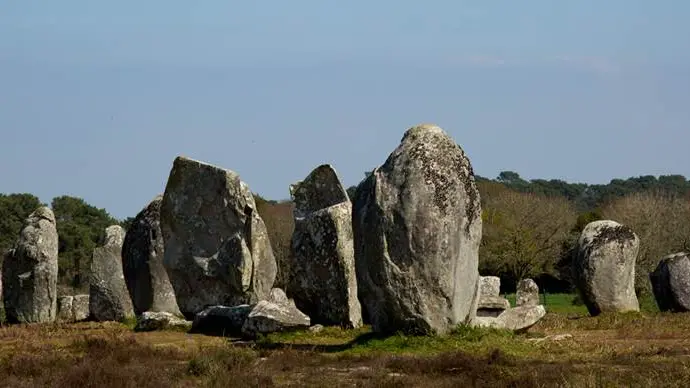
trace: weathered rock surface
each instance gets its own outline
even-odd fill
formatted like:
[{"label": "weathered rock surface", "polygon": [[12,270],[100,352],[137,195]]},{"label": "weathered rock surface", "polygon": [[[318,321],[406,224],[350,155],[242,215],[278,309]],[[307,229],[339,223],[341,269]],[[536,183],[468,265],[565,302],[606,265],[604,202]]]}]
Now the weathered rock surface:
[{"label": "weathered rock surface", "polygon": [[472,166],[461,148],[439,127],[432,125],[420,125],[408,130],[397,149],[358,187],[353,209],[353,226],[359,299],[365,304],[375,332],[446,333],[458,324],[471,322],[476,312],[479,291],[478,276],[478,252],[482,229],[480,197],[475,184]]},{"label": "weathered rock surface", "polygon": [[166,187],[161,207],[161,227],[165,243],[163,262],[176,295],[179,308],[184,315],[192,316],[209,306],[221,305],[232,306],[256,302],[268,296],[276,275],[276,264],[265,226],[256,209],[254,198],[248,187],[235,172],[179,156],[174,162]]},{"label": "weathered rock surface", "polygon": [[56,221],[53,213],[48,207],[41,207],[32,213],[26,220],[14,249],[6,255],[3,266],[2,279],[5,308],[7,320],[11,323],[37,323],[54,322],[57,315],[58,242],[58,236],[56,228]]},{"label": "weathered rock surface", "polygon": [[88,294],[73,295],[72,308],[74,321],[82,321],[88,319],[90,315],[89,296]]},{"label": "weathered rock surface", "polygon": [[113,225],[105,229],[105,241],[103,245],[94,249],[91,266],[89,294],[89,308],[91,317],[97,321],[123,321],[134,316],[133,306],[125,282],[122,266],[121,252],[125,234],[124,229],[118,225]]},{"label": "weathered rock surface", "polygon": [[179,330],[189,330],[192,326],[192,322],[180,318],[172,313],[164,312],[150,312],[146,311],[137,317],[137,323],[134,329],[136,331],[147,331],[168,330],[172,329]]},{"label": "weathered rock surface", "polygon": [[73,296],[62,296],[57,298],[57,313],[56,320],[60,322],[74,322],[73,315]]},{"label": "weathered rock surface", "polygon": [[539,305],[540,300],[539,295],[539,289],[535,281],[531,279],[523,279],[518,282],[516,296],[516,306],[534,306]]},{"label": "weathered rock surface", "polygon": [[511,306],[508,300],[500,296],[500,278],[495,276],[487,276],[485,277],[479,276],[479,289],[480,294],[478,299],[476,317],[496,317]]},{"label": "weathered rock surface", "polygon": [[650,274],[650,278],[654,295],[658,306],[661,311],[684,312],[690,311],[690,258],[687,253],[682,252],[669,255],[663,258],[658,264],[655,270]]},{"label": "weathered rock surface", "polygon": [[345,190],[338,178],[334,169],[329,165],[322,165],[313,170],[306,179],[291,186],[290,190],[295,206],[294,212],[295,226],[292,241],[292,253],[287,269],[282,272],[288,272],[286,292],[293,298],[298,309],[306,313],[316,323],[354,328],[362,325],[361,307],[358,299],[354,257],[352,226],[352,206]]},{"label": "weathered rock surface", "polygon": [[62,322],[76,322],[86,320],[89,316],[89,295],[77,295],[71,296],[62,296],[57,298],[57,321]]},{"label": "weathered rock surface", "polygon": [[496,297],[500,296],[500,278],[496,276],[479,276],[480,286],[480,295],[489,297]]},{"label": "weathered rock surface", "polygon": [[191,331],[195,333],[201,333],[224,336],[242,336],[242,327],[247,317],[251,311],[254,305],[245,304],[237,306],[211,306],[196,314],[193,323]]},{"label": "weathered rock surface", "polygon": [[310,325],[310,317],[301,312],[295,305],[294,301],[288,299],[284,292],[279,289],[273,289],[269,300],[262,300],[254,306],[245,321],[242,327],[242,334],[246,337],[254,338],[259,334],[265,334],[304,329],[309,329]]},{"label": "weathered rock surface", "polygon": [[590,314],[594,316],[604,312],[614,312],[639,311],[639,304],[634,290],[635,272],[635,264],[639,249],[639,238],[630,228],[613,221],[605,220],[592,222],[584,228],[578,242],[578,250],[574,262],[574,276],[576,284],[588,309]]},{"label": "weathered rock surface", "polygon": [[546,311],[543,305],[537,305],[535,306],[522,306],[507,309],[497,317],[478,316],[474,318],[473,324],[477,326],[486,327],[490,327],[515,331],[523,331],[528,329],[534,325],[545,316]]},{"label": "weathered rock surface", "polygon": [[160,225],[160,210],[163,198],[162,196],[158,196],[141,211],[135,218],[125,236],[122,251],[122,264],[127,288],[131,297],[135,313],[140,314],[147,311],[152,312],[168,312],[180,316],[181,312],[178,307],[174,291],[163,263],[164,249],[164,243]]}]

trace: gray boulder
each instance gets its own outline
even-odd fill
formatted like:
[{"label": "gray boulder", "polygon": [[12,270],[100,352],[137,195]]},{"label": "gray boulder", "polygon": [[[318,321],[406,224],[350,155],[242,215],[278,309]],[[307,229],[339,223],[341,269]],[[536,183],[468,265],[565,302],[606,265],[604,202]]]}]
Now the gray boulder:
[{"label": "gray boulder", "polygon": [[255,305],[244,304],[236,306],[212,306],[208,307],[196,314],[192,325],[191,332],[208,334],[222,336],[241,336],[244,323],[252,309]]},{"label": "gray boulder", "polygon": [[309,329],[310,325],[310,317],[301,312],[295,305],[294,301],[288,299],[283,291],[279,289],[273,289],[269,300],[262,300],[254,306],[244,322],[242,329],[242,334],[246,337],[253,338],[260,334],[264,335],[269,333]]},{"label": "gray boulder", "polygon": [[14,249],[5,256],[2,280],[6,317],[9,323],[39,323],[54,322],[57,315],[58,242],[58,236],[56,228],[56,221],[53,213],[48,207],[41,207],[32,213],[26,220]]},{"label": "gray boulder", "polygon": [[166,312],[149,312],[147,311],[138,316],[136,325],[134,329],[136,331],[147,331],[170,330],[183,330],[185,331],[191,328],[192,322],[184,320],[173,314]]},{"label": "gray boulder", "polygon": [[606,220],[592,222],[585,227],[578,241],[578,249],[573,265],[575,282],[591,315],[595,316],[605,312],[639,311],[639,304],[634,290],[635,276],[635,264],[639,249],[639,238],[630,228],[613,221]]},{"label": "gray boulder", "polygon": [[496,317],[475,317],[473,324],[482,327],[489,327],[514,331],[518,332],[527,330],[534,325],[546,315],[546,311],[543,305],[537,305],[535,306],[521,306],[507,309]]},{"label": "gray boulder", "polygon": [[164,249],[164,243],[160,225],[160,210],[163,198],[159,196],[152,201],[136,216],[126,234],[122,250],[122,264],[127,288],[131,297],[135,313],[140,315],[144,312],[168,312],[180,316],[182,315],[177,304],[174,291],[163,263]]},{"label": "gray boulder", "polygon": [[90,272],[89,303],[90,316],[97,321],[123,321],[134,316],[133,306],[126,286],[122,266],[121,253],[125,232],[119,225],[113,225],[105,229],[105,241],[103,245],[94,249]]},{"label": "gray boulder", "polygon": [[531,279],[523,279],[518,282],[516,296],[516,306],[534,306],[539,305],[540,300],[539,295],[539,289],[535,281]]},{"label": "gray boulder", "polygon": [[163,262],[176,295],[179,308],[184,315],[193,316],[208,306],[221,305],[231,306],[258,302],[269,294],[276,275],[276,264],[265,226],[257,211],[253,196],[248,187],[235,172],[179,156],[174,162],[166,187],[161,208],[161,228],[165,242]]},{"label": "gray boulder", "polygon": [[420,125],[408,130],[399,145],[382,166],[377,168],[358,187],[353,209],[353,222],[356,266],[360,300],[365,304],[375,332],[446,333],[459,324],[471,322],[476,312],[479,291],[478,276],[478,252],[482,231],[480,197],[475,184],[472,166],[462,149],[440,128],[434,125]]},{"label": "gray boulder", "polygon": [[82,321],[88,319],[90,315],[89,296],[88,294],[73,295],[72,308],[72,312],[74,321],[77,322]]},{"label": "gray boulder", "polygon": [[497,297],[500,296],[500,278],[496,276],[479,276],[480,288],[480,295],[485,296]]},{"label": "gray boulder", "polygon": [[335,171],[330,165],[322,165],[313,170],[306,179],[290,186],[290,192],[295,206],[294,210],[295,226],[292,241],[292,252],[286,271],[286,292],[293,298],[298,309],[308,314],[314,323],[355,328],[362,325],[361,307],[358,300],[355,267],[352,228],[352,207],[346,191],[339,180]]},{"label": "gray boulder", "polygon": [[650,278],[654,295],[658,306],[661,311],[684,312],[690,311],[690,258],[687,253],[682,252],[669,255],[663,258],[658,264],[655,270],[650,274]]},{"label": "gray boulder", "polygon": [[89,295],[77,295],[71,296],[62,296],[57,298],[57,321],[62,322],[76,322],[86,320],[89,316]]}]

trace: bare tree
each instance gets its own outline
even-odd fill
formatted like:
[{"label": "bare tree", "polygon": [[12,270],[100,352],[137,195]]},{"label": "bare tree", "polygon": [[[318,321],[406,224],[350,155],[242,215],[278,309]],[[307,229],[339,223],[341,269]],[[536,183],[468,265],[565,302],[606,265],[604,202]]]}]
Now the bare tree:
[{"label": "bare tree", "polygon": [[480,250],[480,266],[484,272],[503,273],[511,274],[516,281],[543,273],[552,273],[561,253],[562,245],[576,221],[577,216],[572,204],[565,198],[517,192],[507,190],[494,192],[494,195],[486,196],[483,208],[483,238]]},{"label": "bare tree", "polygon": [[656,266],[661,258],[669,254],[681,251],[687,251],[690,238],[690,199],[679,196],[658,192],[645,192],[630,195],[613,201],[603,207],[602,214],[605,218],[613,220],[631,227],[640,239],[640,250],[636,264],[636,287],[643,292],[648,292],[650,288],[648,277],[649,272]]}]

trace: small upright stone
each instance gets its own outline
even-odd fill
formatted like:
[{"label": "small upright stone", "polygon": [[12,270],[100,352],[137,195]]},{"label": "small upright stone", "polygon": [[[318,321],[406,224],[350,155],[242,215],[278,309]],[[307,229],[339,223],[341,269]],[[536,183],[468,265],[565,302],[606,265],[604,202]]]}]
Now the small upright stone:
[{"label": "small upright stone", "polygon": [[356,268],[360,299],[365,304],[374,332],[402,332],[418,334],[446,333],[459,324],[470,323],[475,316],[479,291],[478,254],[482,228],[480,196],[475,184],[472,166],[462,149],[440,128],[434,125],[420,125],[408,130],[397,147],[382,166],[378,167],[357,188],[353,209],[353,221]]},{"label": "small upright stone", "polygon": [[489,296],[496,297],[500,296],[500,286],[501,282],[499,277],[495,276],[479,276],[480,286],[480,294],[483,296]]},{"label": "small upright stone", "polygon": [[174,162],[167,183],[161,206],[161,228],[165,242],[163,262],[176,295],[179,308],[185,316],[192,317],[209,306],[220,305],[231,306],[254,303],[267,297],[273,285],[276,275],[276,263],[264,223],[257,211],[253,196],[248,187],[235,172],[187,158],[177,157]]},{"label": "small upright stone", "polygon": [[516,296],[516,306],[535,306],[539,305],[539,289],[535,281],[529,278],[527,279],[523,279],[518,282]]},{"label": "small upright stone", "polygon": [[358,300],[354,258],[352,227],[352,207],[346,191],[339,180],[335,171],[330,165],[321,165],[309,174],[305,180],[290,186],[290,191],[295,207],[294,211],[295,225],[292,241],[292,254],[284,273],[288,273],[286,291],[293,298],[298,309],[306,313],[314,323],[355,328],[362,325],[361,307]]},{"label": "small upright stone", "polygon": [[25,222],[15,247],[5,256],[2,279],[5,308],[7,320],[11,323],[41,323],[54,322],[57,315],[58,242],[55,216],[49,208],[41,207],[32,213]]},{"label": "small upright stone", "polygon": [[160,225],[160,210],[163,198],[159,196],[152,201],[136,216],[126,234],[122,250],[122,263],[126,284],[133,303],[135,314],[141,314],[145,312],[167,312],[178,316],[182,315],[178,307],[174,291],[163,263],[164,251],[164,243]]},{"label": "small upright stone", "polygon": [[578,241],[578,250],[574,262],[574,277],[579,290],[590,314],[594,316],[604,312],[614,312],[639,311],[639,304],[634,290],[635,278],[635,264],[639,249],[639,238],[630,228],[613,221],[606,220],[592,222],[585,227]]},{"label": "small upright stone", "polygon": [[690,311],[690,258],[687,253],[682,252],[666,256],[659,262],[656,268],[650,275],[650,279],[655,298],[660,311],[685,312]]},{"label": "small upright stone", "polygon": [[73,296],[62,296],[57,298],[57,315],[56,320],[59,322],[74,322],[73,313]]},{"label": "small upright stone", "polygon": [[91,266],[89,296],[89,305],[90,315],[97,321],[122,321],[134,317],[134,313],[130,296],[127,290],[123,274],[121,253],[125,232],[119,225],[113,225],[105,229],[105,241],[103,245],[94,249]]}]

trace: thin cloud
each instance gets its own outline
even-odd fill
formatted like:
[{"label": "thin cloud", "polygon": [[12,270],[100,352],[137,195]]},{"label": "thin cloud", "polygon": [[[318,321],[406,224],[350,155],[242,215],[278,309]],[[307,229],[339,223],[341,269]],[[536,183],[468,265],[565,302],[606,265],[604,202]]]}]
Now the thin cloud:
[{"label": "thin cloud", "polygon": [[621,72],[621,66],[606,58],[591,56],[576,56],[562,55],[554,58],[557,62],[583,70],[587,70],[605,74],[616,74]]}]

